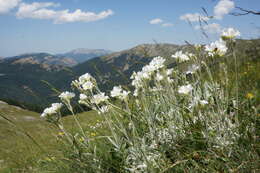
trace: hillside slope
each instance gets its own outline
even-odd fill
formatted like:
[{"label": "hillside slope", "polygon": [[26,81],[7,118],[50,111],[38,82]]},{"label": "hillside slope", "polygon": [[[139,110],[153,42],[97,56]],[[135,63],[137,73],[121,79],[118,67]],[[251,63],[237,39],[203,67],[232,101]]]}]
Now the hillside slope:
[{"label": "hillside slope", "polygon": [[[0,136],[1,140],[0,145],[0,172],[21,172],[21,170],[28,172],[39,172],[30,168],[41,160],[49,159],[53,155],[59,155],[58,147],[63,147],[64,143],[59,143],[59,131],[53,126],[51,124],[40,118],[40,114],[20,108],[20,107],[8,105],[8,104],[0,100]],[[93,112],[85,112],[84,114],[80,114],[78,118],[83,126],[87,128],[94,125],[102,119],[97,114]],[[72,116],[67,116],[62,119],[64,124],[67,129],[72,130],[77,126]]]},{"label": "hillside slope", "polygon": [[45,85],[42,81],[45,80],[51,83],[55,83],[58,78],[61,78],[61,76],[68,76],[67,68],[57,65],[53,65],[33,63],[29,62],[18,63],[16,62],[21,60],[14,59],[10,59],[0,62],[0,99],[11,99],[16,101],[30,103],[39,104],[45,105],[50,102],[52,92],[50,88]]}]

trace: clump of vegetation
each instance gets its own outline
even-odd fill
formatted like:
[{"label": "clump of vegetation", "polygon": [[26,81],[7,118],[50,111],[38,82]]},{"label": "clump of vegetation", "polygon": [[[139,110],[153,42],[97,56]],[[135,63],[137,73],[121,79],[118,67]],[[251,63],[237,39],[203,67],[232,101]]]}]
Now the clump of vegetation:
[{"label": "clump of vegetation", "polygon": [[[221,39],[204,47],[200,45],[194,46],[195,53],[188,53],[178,52],[170,57],[180,64],[190,63],[187,69],[169,69],[165,64],[166,59],[162,57],[156,57],[139,72],[134,72],[130,89],[120,86],[115,86],[109,95],[99,90],[96,80],[88,73],[79,77],[79,79],[72,82],[72,87],[80,93],[78,103],[97,111],[102,119],[98,127],[92,127],[93,132],[87,133],[75,114],[71,103],[76,94],[69,92],[63,92],[60,96],[62,103],[55,103],[50,107],[45,109],[41,116],[54,125],[62,132],[64,141],[63,158],[58,160],[52,159],[48,162],[42,162],[39,169],[61,172],[145,172],[153,173],[164,172],[259,172],[259,126],[260,118],[257,103],[257,93],[251,92],[245,95],[240,93],[238,59],[235,50],[236,42],[234,38],[240,34],[237,30],[230,28],[223,31]],[[62,123],[60,110],[64,105],[72,113],[78,128],[72,132],[67,130]],[[235,73],[231,74],[228,64],[230,57],[233,64],[232,69]],[[101,133],[96,129],[103,128]]]}]

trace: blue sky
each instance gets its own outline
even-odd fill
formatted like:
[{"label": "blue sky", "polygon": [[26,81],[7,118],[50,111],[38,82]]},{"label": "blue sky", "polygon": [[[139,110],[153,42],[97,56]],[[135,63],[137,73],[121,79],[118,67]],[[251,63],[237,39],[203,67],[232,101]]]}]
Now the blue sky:
[{"label": "blue sky", "polygon": [[[212,41],[216,39],[223,28],[228,27],[233,27],[241,31],[242,38],[255,38],[260,36],[260,16],[246,15],[248,16],[235,17],[224,13],[226,9],[228,13],[233,11],[232,5],[249,9],[260,10],[260,0],[250,0],[250,2],[243,0],[220,0],[223,1],[230,1],[222,4],[222,8],[216,13],[216,7],[221,3],[217,0],[114,0],[8,0],[12,4],[6,4],[7,0],[0,0],[0,38],[1,42],[0,51],[0,56],[13,56],[19,54],[31,52],[38,52],[61,53],[69,51],[76,48],[101,48],[116,51],[130,48],[139,44],[156,42],[165,43],[184,44],[185,40],[194,43],[204,43]],[[214,15],[215,19],[208,20],[209,26],[204,26],[210,38],[203,37],[196,21],[196,14],[206,17],[201,8],[202,7],[208,10],[209,15]],[[185,20],[180,20],[181,16],[185,16],[188,12],[193,16],[194,22],[191,22],[192,26]],[[28,11],[28,7],[37,7],[38,7]],[[93,12],[90,16],[86,12]],[[150,22],[156,18],[155,22]],[[80,11],[75,12],[78,8]]]}]

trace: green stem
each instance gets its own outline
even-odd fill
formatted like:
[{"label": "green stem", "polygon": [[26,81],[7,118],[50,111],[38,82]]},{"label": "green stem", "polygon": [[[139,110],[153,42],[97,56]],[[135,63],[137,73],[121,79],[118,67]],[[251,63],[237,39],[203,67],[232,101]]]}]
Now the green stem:
[{"label": "green stem", "polygon": [[84,131],[77,118],[70,103],[69,101],[68,104],[69,105],[67,105],[70,111],[71,112],[74,119],[81,131],[83,136],[84,136],[85,139],[87,139],[87,137],[84,132]]},{"label": "green stem", "polygon": [[236,85],[236,109],[237,107],[236,111],[236,115],[238,115],[239,102],[238,91],[239,93],[238,82],[238,68],[237,59],[236,52],[234,48],[233,43],[231,43],[232,45],[232,51],[235,62],[235,71]]}]

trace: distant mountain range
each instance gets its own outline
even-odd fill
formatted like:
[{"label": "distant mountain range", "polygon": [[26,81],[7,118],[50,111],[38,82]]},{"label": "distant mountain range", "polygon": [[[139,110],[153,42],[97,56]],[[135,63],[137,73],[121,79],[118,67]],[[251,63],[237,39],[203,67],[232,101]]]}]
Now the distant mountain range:
[{"label": "distant mountain range", "polygon": [[54,65],[69,66],[73,66],[77,64],[79,64],[74,59],[66,57],[60,57],[46,53],[32,53],[30,54],[25,54],[8,58],[2,59],[2,61],[11,62],[14,64],[41,64]]},{"label": "distant mountain range", "polygon": [[[125,84],[129,83],[129,77],[132,72],[138,70],[154,56],[163,55],[167,56],[182,47],[177,45],[165,44],[154,45],[152,44],[146,44],[144,45],[140,45],[131,49],[98,57],[93,58],[75,66],[69,65],[73,61],[63,61],[65,58],[44,53],[34,54],[27,54],[0,60],[0,99],[5,100],[12,99],[16,101],[33,104],[36,104],[45,106],[51,102],[56,101],[57,97],[49,86],[42,81],[47,81],[56,88],[62,90],[66,90],[70,88],[70,84],[72,80],[85,73],[91,73],[96,79],[102,90],[111,89],[112,85]],[[83,49],[74,51],[74,54],[83,53]],[[62,61],[58,61],[60,57]]]},{"label": "distant mountain range", "polygon": [[0,57],[0,60],[4,61],[8,60],[12,60],[14,64],[22,64],[26,63],[35,64],[59,65],[64,66],[71,67],[88,60],[92,59],[92,58],[101,56],[106,55],[110,53],[112,53],[112,51],[101,49],[91,49],[79,48],[81,49],[76,49],[64,54],[60,54],[54,55],[47,53],[29,53],[16,56],[13,57],[3,58]]},{"label": "distant mountain range", "polygon": [[56,56],[62,57],[66,57],[70,58],[74,60],[78,63],[81,63],[88,60],[93,58],[96,57],[103,56],[111,53],[113,52],[109,50],[99,49],[94,49],[78,48],[80,49],[76,49],[71,51],[64,54],[59,54]]},{"label": "distant mountain range", "polygon": [[[130,80],[129,78],[133,71],[138,71],[154,57],[159,56],[169,57],[177,51],[181,50],[186,51],[191,51],[195,49],[189,45],[182,46],[170,44],[143,44],[128,50],[117,52],[102,56],[96,57],[74,66],[68,64],[73,62],[61,57],[43,53],[37,54],[24,55],[17,57],[7,58],[0,60],[0,100],[13,100],[25,103],[36,104],[43,107],[57,100],[57,93],[53,92],[53,89],[43,81],[46,81],[57,89],[64,90],[69,90],[71,81],[83,74],[88,72],[96,78],[101,90],[106,91],[110,89],[115,85],[125,85],[129,84]],[[260,56],[260,44],[260,40],[239,40],[237,43],[239,47],[238,51],[251,57],[254,56]],[[168,57],[167,62],[168,66],[174,67],[176,64],[174,59]],[[63,64],[56,62],[57,57],[63,60]],[[259,54],[249,54],[256,50]],[[82,50],[78,50],[79,53],[85,52]],[[77,55],[77,50],[73,52]]]}]

